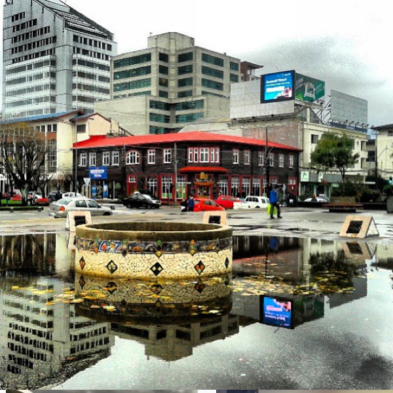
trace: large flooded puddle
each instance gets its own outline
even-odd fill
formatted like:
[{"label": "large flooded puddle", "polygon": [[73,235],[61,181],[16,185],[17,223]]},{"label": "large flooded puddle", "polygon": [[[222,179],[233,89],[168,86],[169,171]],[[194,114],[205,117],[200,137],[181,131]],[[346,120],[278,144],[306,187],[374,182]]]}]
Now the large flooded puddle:
[{"label": "large flooded puddle", "polygon": [[74,252],[69,249],[69,239],[63,233],[34,236],[0,237],[0,389],[241,389],[393,389],[393,256],[393,246],[352,241],[337,242],[309,239],[266,237],[233,237],[234,264],[233,275],[199,280],[155,281],[134,281],[97,278],[74,273]]}]

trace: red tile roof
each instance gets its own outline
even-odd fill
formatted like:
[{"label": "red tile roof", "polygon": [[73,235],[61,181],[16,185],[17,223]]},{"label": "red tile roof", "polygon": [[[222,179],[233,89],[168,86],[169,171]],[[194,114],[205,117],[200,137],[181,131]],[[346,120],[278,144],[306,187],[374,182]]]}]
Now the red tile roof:
[{"label": "red tile roof", "polygon": [[[265,147],[265,141],[263,140],[248,138],[223,134],[219,134],[197,131],[193,132],[175,133],[168,134],[131,136],[123,137],[90,137],[90,139],[82,142],[78,142],[77,148],[91,148],[114,147],[134,147],[146,145],[162,143],[199,142],[214,142],[219,143],[224,142]],[[302,151],[300,149],[285,145],[274,143],[269,141],[267,146],[295,151]],[[77,147],[75,143],[73,147]]]}]

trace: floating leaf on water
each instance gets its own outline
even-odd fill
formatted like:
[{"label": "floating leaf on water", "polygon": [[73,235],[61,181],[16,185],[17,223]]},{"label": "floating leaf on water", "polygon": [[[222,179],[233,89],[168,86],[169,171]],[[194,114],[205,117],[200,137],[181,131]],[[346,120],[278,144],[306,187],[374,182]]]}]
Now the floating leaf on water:
[{"label": "floating leaf on water", "polygon": [[76,299],[75,299],[69,302],[72,304],[82,303],[84,300],[80,298]]},{"label": "floating leaf on water", "polygon": [[19,289],[19,286],[14,286],[10,289],[14,290]]}]

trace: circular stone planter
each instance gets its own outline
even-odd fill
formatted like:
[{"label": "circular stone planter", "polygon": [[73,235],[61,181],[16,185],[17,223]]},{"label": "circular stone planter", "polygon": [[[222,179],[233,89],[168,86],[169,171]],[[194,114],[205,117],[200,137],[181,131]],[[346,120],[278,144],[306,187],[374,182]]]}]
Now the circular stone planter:
[{"label": "circular stone planter", "polygon": [[226,274],[232,272],[232,229],[227,226],[170,222],[132,222],[130,223],[109,223],[78,226],[76,230],[76,250],[75,269],[80,273],[105,277],[148,279],[196,278]]}]

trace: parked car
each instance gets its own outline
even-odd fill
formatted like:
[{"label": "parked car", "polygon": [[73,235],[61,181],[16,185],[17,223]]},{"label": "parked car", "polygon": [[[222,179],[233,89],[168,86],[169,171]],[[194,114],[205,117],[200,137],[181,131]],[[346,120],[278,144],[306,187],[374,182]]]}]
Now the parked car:
[{"label": "parked car", "polygon": [[128,208],[144,208],[149,209],[156,208],[158,209],[161,205],[161,201],[151,196],[146,194],[142,194],[138,192],[133,194],[128,197],[123,199],[123,204]]},{"label": "parked car", "polygon": [[242,201],[238,198],[228,195],[221,195],[216,199],[216,203],[226,209],[233,209],[234,205],[234,202],[238,202]]},{"label": "parked car", "polygon": [[108,207],[102,206],[98,204],[95,200],[89,199],[85,197],[80,198],[76,197],[77,198],[64,198],[50,204],[49,210],[49,214],[55,218],[65,218],[70,211],[79,211],[83,212],[90,211],[92,216],[97,216],[101,215],[108,216],[113,214],[113,211]]},{"label": "parked car", "polygon": [[320,196],[313,198],[308,198],[303,201],[306,202],[320,202],[327,203],[329,202],[327,198],[323,197],[318,197]]},{"label": "parked car", "polygon": [[62,198],[84,198],[84,196],[82,194],[73,192],[66,192],[68,193],[63,193]]},{"label": "parked car", "polygon": [[221,206],[217,204],[214,200],[210,199],[198,198],[194,198],[195,203],[194,210],[195,212],[206,211],[224,211],[225,209]]},{"label": "parked car", "polygon": [[247,196],[244,201],[234,203],[234,209],[243,209],[262,208],[267,208],[267,207],[270,203],[269,198],[261,196]]}]

